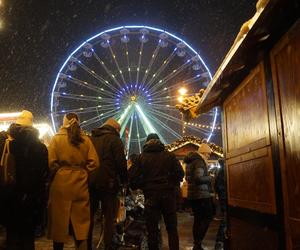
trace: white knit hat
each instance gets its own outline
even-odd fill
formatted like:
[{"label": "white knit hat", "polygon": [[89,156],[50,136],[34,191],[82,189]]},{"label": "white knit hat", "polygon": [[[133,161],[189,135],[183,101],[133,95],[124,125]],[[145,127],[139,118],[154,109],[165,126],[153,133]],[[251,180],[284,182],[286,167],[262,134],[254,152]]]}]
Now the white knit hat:
[{"label": "white knit hat", "polygon": [[33,124],[33,116],[31,112],[26,110],[23,110],[18,118],[17,117],[16,124],[18,124],[22,126],[32,126]]},{"label": "white knit hat", "polygon": [[198,153],[203,153],[201,154],[206,153],[211,153],[212,151],[210,147],[205,143],[204,143],[200,144],[200,145],[198,149]]}]

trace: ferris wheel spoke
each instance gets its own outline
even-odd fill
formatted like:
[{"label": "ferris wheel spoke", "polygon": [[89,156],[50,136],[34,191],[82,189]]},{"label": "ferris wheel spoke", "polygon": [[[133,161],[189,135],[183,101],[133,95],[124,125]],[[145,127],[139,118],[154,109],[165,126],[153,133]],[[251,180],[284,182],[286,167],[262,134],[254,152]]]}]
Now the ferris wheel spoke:
[{"label": "ferris wheel spoke", "polygon": [[147,111],[151,113],[152,113],[165,119],[167,118],[172,121],[178,124],[182,124],[182,120],[180,120],[180,119],[170,115],[163,112],[158,111],[158,110],[151,109]]},{"label": "ferris wheel spoke", "polygon": [[101,120],[106,120],[107,118],[111,118],[117,116],[119,112],[120,111],[116,111],[112,112],[109,112],[103,113],[102,117],[101,115]]},{"label": "ferris wheel spoke", "polygon": [[185,80],[184,79],[183,84],[189,84],[202,80],[200,79],[204,79],[208,81],[209,81],[209,73],[207,72],[202,72],[204,73],[200,73],[193,77]]},{"label": "ferris wheel spoke", "polygon": [[[79,60],[77,58],[73,58],[77,60],[76,61],[77,65],[78,65],[84,70],[91,75],[96,79],[106,86],[113,90],[115,92],[119,91],[110,84],[109,83],[109,82],[100,76],[93,70],[91,69]],[[96,85],[95,87],[97,88]]]},{"label": "ferris wheel spoke", "polygon": [[152,97],[152,102],[150,102],[154,104],[168,102],[172,101],[178,97],[179,96],[167,96],[163,97]]},{"label": "ferris wheel spoke", "polygon": [[127,149],[127,158],[128,158],[130,150],[131,140],[132,131],[133,123],[134,112],[132,112],[130,120],[130,124],[128,136]]},{"label": "ferris wheel spoke", "polygon": [[[131,102],[125,109],[118,120],[119,124],[122,126],[123,123],[125,119],[131,111],[133,107],[133,105]],[[122,112],[121,110],[120,112]]]},{"label": "ferris wheel spoke", "polygon": [[[124,110],[126,111],[122,114],[120,120],[119,118],[119,123],[121,126],[120,135],[122,138],[124,131],[125,133],[126,127],[126,126],[133,112],[133,106],[130,106],[128,111]],[[124,117],[123,119],[121,118]]]},{"label": "ferris wheel spoke", "polygon": [[151,70],[153,64],[159,51],[160,47],[161,46],[157,45],[153,53],[152,54],[150,61],[147,68],[146,68],[144,76],[141,83],[142,87],[144,85],[149,73]]},{"label": "ferris wheel spoke", "polygon": [[141,123],[144,128],[146,132],[146,134],[152,133],[156,133],[162,138],[162,142],[165,143],[167,142],[163,138],[158,131],[153,125],[147,117],[139,105],[140,104],[135,104],[135,107],[139,115],[139,117],[141,121]]},{"label": "ferris wheel spoke", "polygon": [[59,94],[55,97],[65,98],[63,99],[70,99],[77,100],[88,101],[97,102],[102,101],[102,102],[114,104],[114,99],[110,98],[103,98],[99,96],[100,97],[92,96],[79,95],[73,94],[69,94],[64,92],[62,93],[57,93]]},{"label": "ferris wheel spoke", "polygon": [[87,120],[82,121],[80,124],[81,128],[88,126],[94,123],[99,121],[100,120],[102,119],[97,115],[98,116],[95,116]]},{"label": "ferris wheel spoke", "polygon": [[93,117],[87,120],[83,121],[80,123],[81,127],[86,127],[90,125],[106,118],[110,116],[112,116],[118,112],[119,111],[111,110],[113,111],[109,111]]},{"label": "ferris wheel spoke", "polygon": [[88,83],[88,82],[81,80],[78,79],[70,75],[68,75],[62,74],[64,75],[64,79],[65,79],[69,82],[71,82],[77,85],[84,87],[88,89],[93,90],[99,93],[101,93],[101,88],[100,88]]},{"label": "ferris wheel spoke", "polygon": [[92,107],[83,108],[69,109],[59,110],[55,112],[59,115],[64,115],[64,114],[73,112],[80,113],[85,113],[98,111],[96,110],[99,109],[99,106],[94,106]]},{"label": "ferris wheel spoke", "polygon": [[[141,143],[140,138],[140,132],[138,124],[138,119],[135,119],[136,123],[137,138],[138,140],[139,153],[143,152],[142,151]],[[137,116],[137,114],[134,115]]]},{"label": "ferris wheel spoke", "polygon": [[93,54],[93,55],[95,58],[100,64],[105,71],[108,75],[119,88],[122,89],[122,86],[121,85],[116,78],[115,75],[111,73],[111,72],[106,66],[104,61],[102,61],[95,51],[92,48]]},{"label": "ferris wheel spoke", "polygon": [[168,104],[167,105],[159,104],[155,104],[153,103],[150,105],[161,110],[176,110],[176,108],[175,107]]},{"label": "ferris wheel spoke", "polygon": [[150,116],[150,120],[151,119],[155,122],[159,124],[162,128],[168,131],[169,133],[173,134],[173,136],[179,139],[180,137],[181,139],[181,135],[179,134],[164,123],[160,120],[154,116]]},{"label": "ferris wheel spoke", "polygon": [[64,92],[62,93],[56,93],[56,97],[67,99],[80,100],[84,101],[88,101],[99,102],[99,98],[95,96],[87,96],[83,95],[69,94]]},{"label": "ferris wheel spoke", "polygon": [[[165,113],[155,110],[150,110],[147,112],[153,113],[155,115],[162,117],[163,119],[167,119],[165,118],[167,117],[174,122],[180,125],[184,124],[182,120],[175,117],[169,115]],[[202,133],[208,133],[208,131],[202,128],[198,128],[191,126],[189,126],[191,129],[199,132],[200,131]]]},{"label": "ferris wheel spoke", "polygon": [[[152,111],[147,111],[151,113],[152,113],[157,116],[162,117],[160,118],[166,119],[167,116],[171,121],[172,121],[180,125],[184,124],[183,123],[183,121],[177,118],[156,110],[150,110]],[[204,129],[200,128],[196,128],[191,126],[191,129],[199,132],[200,131],[202,133],[208,133],[208,131]]]},{"label": "ferris wheel spoke", "polygon": [[127,63],[128,68],[128,72],[130,83],[132,82],[131,71],[129,59],[129,53],[127,43],[125,43],[125,46],[126,50],[125,51]]},{"label": "ferris wheel spoke", "polygon": [[168,75],[161,80],[149,90],[150,92],[158,89],[172,79],[181,72],[188,66],[189,66],[189,65],[191,61],[191,59],[189,59],[189,60],[180,66],[176,69],[175,69]]},{"label": "ferris wheel spoke", "polygon": [[110,45],[109,43],[109,48],[111,55],[118,70],[118,72],[119,72],[124,84],[126,83],[122,70],[120,68],[118,61],[117,62],[116,56],[111,46]]},{"label": "ferris wheel spoke", "polygon": [[140,69],[142,57],[143,51],[144,43],[141,42],[139,53],[138,68],[137,66],[136,72],[137,70],[136,80],[136,84],[140,83],[139,82],[139,73],[141,69]]},{"label": "ferris wheel spoke", "polygon": [[160,75],[169,64],[175,56],[176,49],[176,47],[168,57],[161,65],[156,72],[152,77],[149,82],[145,85],[146,88],[151,86],[159,75]]},{"label": "ferris wheel spoke", "polygon": [[[183,85],[185,86],[189,86],[188,85],[198,81],[201,79],[201,74],[198,74],[197,76],[190,78],[186,80],[184,80],[179,83],[172,85],[172,86],[162,90],[166,90],[170,91],[174,89],[179,88]],[[152,94],[152,97],[158,97],[165,94],[164,91],[160,90],[155,92]]]},{"label": "ferris wheel spoke", "polygon": [[141,128],[142,127],[144,132],[146,133],[144,134],[148,135],[150,132],[147,126],[146,127],[139,112],[137,112],[137,116],[139,119],[141,124]]}]

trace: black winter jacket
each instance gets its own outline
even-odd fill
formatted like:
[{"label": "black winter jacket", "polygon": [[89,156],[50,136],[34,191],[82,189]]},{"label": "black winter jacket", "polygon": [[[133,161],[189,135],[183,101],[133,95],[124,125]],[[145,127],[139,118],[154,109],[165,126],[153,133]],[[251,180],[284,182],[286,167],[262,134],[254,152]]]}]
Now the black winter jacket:
[{"label": "black winter jacket", "polygon": [[35,128],[22,126],[15,124],[10,127],[9,133],[13,139],[10,144],[10,150],[13,155],[15,159],[16,165],[16,187],[18,191],[26,193],[37,194],[41,191],[44,192],[48,176],[48,152],[46,146],[39,140],[38,136],[38,132]]},{"label": "black winter jacket", "polygon": [[119,191],[120,185],[126,185],[128,181],[127,170],[127,163],[124,150],[124,147],[119,135],[115,129],[109,125],[105,125],[92,131],[92,141],[98,154],[100,166],[97,170],[96,185],[96,190],[111,192],[115,193]]},{"label": "black winter jacket", "polygon": [[[15,216],[14,211],[18,211],[24,217],[28,217],[36,216],[37,219],[41,219],[40,214],[45,210],[47,199],[46,190],[46,186],[48,178],[48,152],[46,146],[38,139],[38,132],[35,128],[22,126],[16,124],[12,124],[9,129],[9,133],[13,139],[9,144],[10,152],[14,157],[16,169],[16,184],[7,190],[4,204],[6,207],[0,209],[7,209],[7,218],[5,219],[11,220],[11,216]],[[2,145],[0,154],[2,155],[3,148]],[[6,139],[5,137],[1,136],[2,140]],[[34,222],[39,223],[39,220]],[[3,143],[1,140],[1,146]]]},{"label": "black winter jacket", "polygon": [[198,199],[206,198],[210,198],[211,197],[210,193],[211,189],[211,178],[208,174],[206,163],[202,157],[196,152],[191,152],[187,154],[187,155],[184,159],[185,164],[186,162],[186,179],[188,186],[188,191],[187,198],[191,200]]},{"label": "black winter jacket", "polygon": [[145,193],[155,191],[174,190],[178,187],[184,176],[184,172],[181,165],[174,154],[167,151],[166,152],[164,146],[159,140],[153,139],[144,144],[143,151],[137,162],[139,170],[137,174],[141,174],[143,179],[143,183],[141,188]]}]

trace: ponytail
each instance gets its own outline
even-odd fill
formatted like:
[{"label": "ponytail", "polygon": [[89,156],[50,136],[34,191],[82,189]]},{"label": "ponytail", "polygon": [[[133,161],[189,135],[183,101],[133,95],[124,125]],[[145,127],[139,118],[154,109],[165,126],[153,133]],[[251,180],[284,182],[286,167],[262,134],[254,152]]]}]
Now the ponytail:
[{"label": "ponytail", "polygon": [[[64,126],[66,127],[69,141],[71,144],[77,147],[82,143],[84,142],[84,140],[81,134],[81,129],[79,125],[79,119],[76,113],[70,113],[65,116],[68,121],[68,126]],[[64,122],[65,124],[65,121]]]}]

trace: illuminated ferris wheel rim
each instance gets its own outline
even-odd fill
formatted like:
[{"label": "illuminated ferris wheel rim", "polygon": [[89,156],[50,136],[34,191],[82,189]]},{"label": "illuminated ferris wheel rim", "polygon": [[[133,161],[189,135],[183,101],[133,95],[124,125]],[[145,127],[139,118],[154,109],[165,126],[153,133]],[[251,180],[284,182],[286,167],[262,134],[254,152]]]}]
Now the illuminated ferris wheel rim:
[{"label": "illuminated ferris wheel rim", "polygon": [[[212,78],[212,76],[208,67],[202,58],[196,50],[181,38],[165,30],[150,26],[144,25],[127,25],[123,26],[120,26],[105,30],[93,36],[86,40],[75,49],[67,58],[61,67],[57,75],[52,89],[51,96],[51,104],[50,102],[51,110],[51,115],[52,125],[55,132],[57,130],[56,129],[53,111],[54,99],[54,92],[61,73],[74,54],[82,48],[91,41],[96,38],[104,34],[123,29],[146,29],[158,32],[164,33],[173,38],[179,41],[185,45],[188,48],[198,57],[208,74],[210,81]],[[215,107],[215,111],[210,133],[207,139],[209,141],[215,128],[217,116],[218,115],[217,110]]]}]

